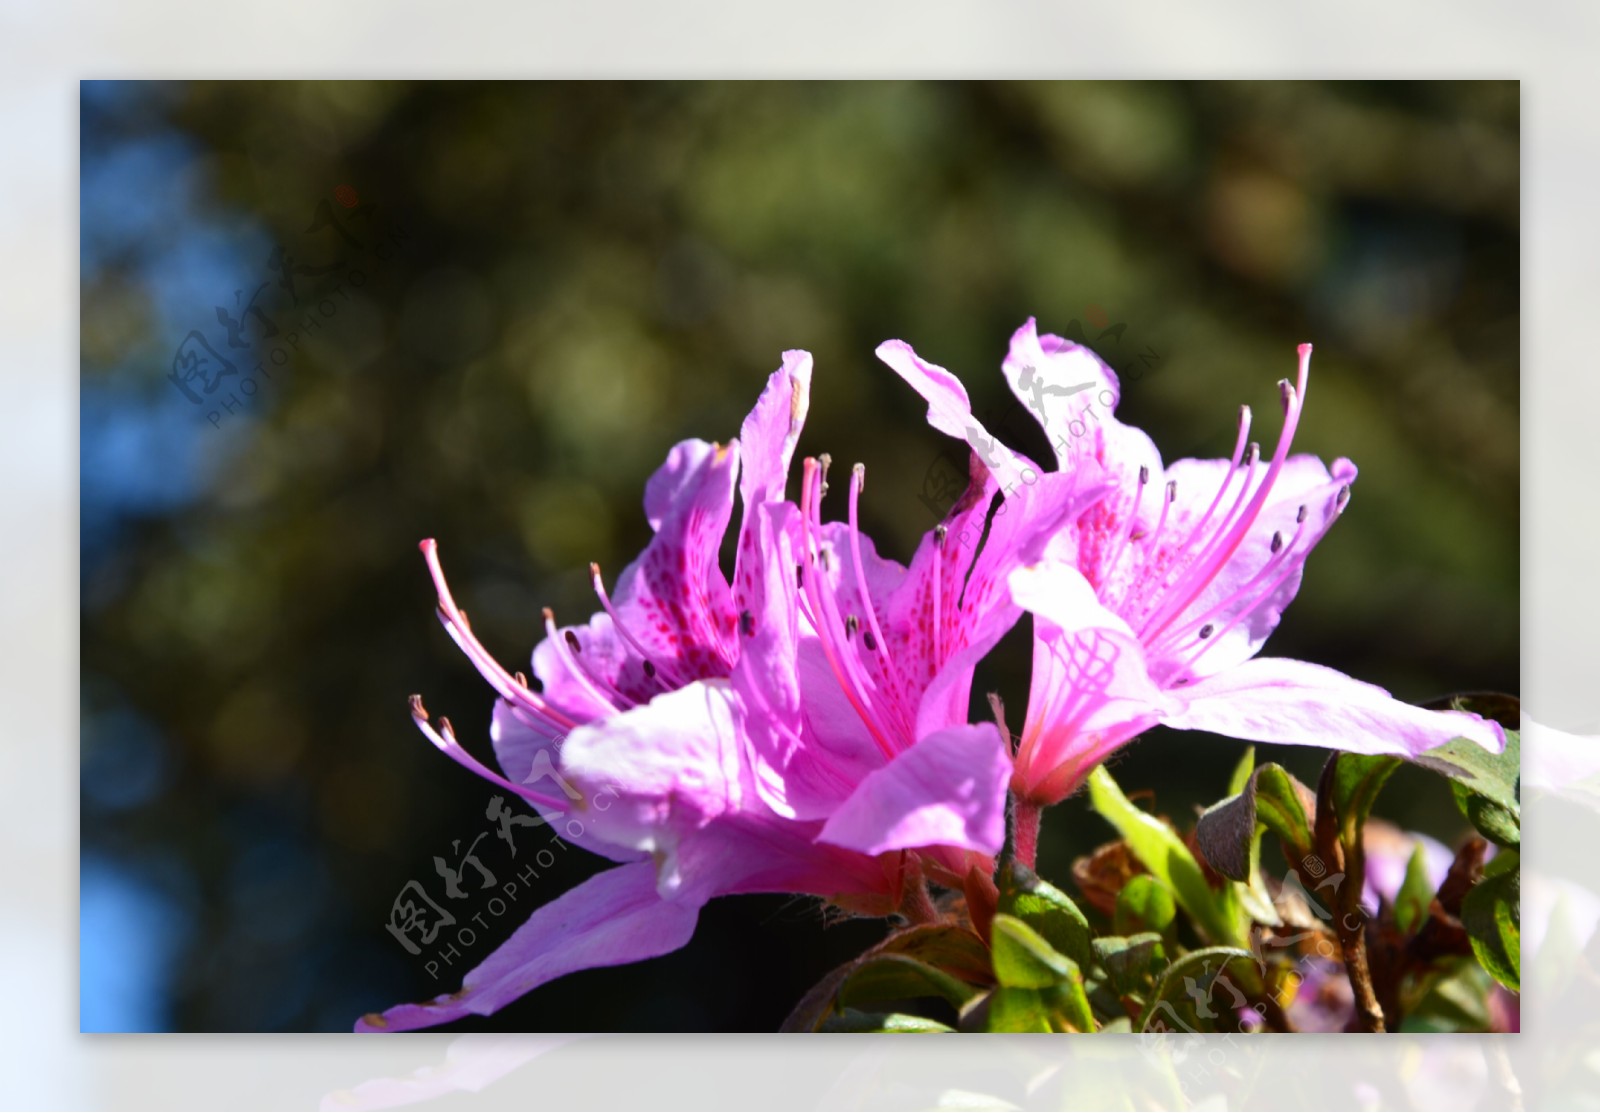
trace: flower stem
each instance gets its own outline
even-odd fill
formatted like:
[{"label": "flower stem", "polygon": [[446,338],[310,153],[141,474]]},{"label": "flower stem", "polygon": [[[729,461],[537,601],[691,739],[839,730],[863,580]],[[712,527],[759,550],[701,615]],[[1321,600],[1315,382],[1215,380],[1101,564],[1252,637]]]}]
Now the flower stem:
[{"label": "flower stem", "polygon": [[910,924],[924,924],[937,922],[940,917],[924,882],[920,880],[913,886],[908,887],[902,909]]},{"label": "flower stem", "polygon": [[1018,796],[1012,799],[1012,829],[1014,853],[1018,862],[1030,870],[1035,869],[1042,808],[1037,804]]},{"label": "flower stem", "polygon": [[938,922],[940,914],[932,899],[920,864],[916,858],[901,850],[901,894],[900,911],[912,925]]},{"label": "flower stem", "polygon": [[1341,836],[1342,819],[1334,806],[1335,769],[1338,757],[1336,753],[1325,765],[1319,782],[1315,836],[1318,852],[1327,864],[1340,875],[1332,900],[1338,914],[1335,924],[1346,972],[1353,994],[1357,1021],[1364,1032],[1386,1032],[1385,1018],[1373,980],[1366,944],[1366,916],[1360,905],[1364,871],[1362,833],[1359,824],[1352,824],[1348,838]]}]

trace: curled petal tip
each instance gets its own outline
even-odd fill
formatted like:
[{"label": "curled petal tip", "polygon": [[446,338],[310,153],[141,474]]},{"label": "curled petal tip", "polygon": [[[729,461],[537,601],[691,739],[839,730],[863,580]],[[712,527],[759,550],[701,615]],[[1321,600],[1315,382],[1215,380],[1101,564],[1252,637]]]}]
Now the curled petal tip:
[{"label": "curled petal tip", "polygon": [[409,696],[409,706],[413,718],[422,721],[428,720],[429,716],[424,706],[422,698],[420,694],[413,694]]}]

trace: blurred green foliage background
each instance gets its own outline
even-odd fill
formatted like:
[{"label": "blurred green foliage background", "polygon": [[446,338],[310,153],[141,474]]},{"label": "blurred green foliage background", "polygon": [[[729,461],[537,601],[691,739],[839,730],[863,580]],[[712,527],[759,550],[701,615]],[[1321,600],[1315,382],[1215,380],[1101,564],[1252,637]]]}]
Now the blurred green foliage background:
[{"label": "blurred green foliage background", "polygon": [[[438,626],[417,540],[434,536],[477,633],[512,668],[527,661],[546,604],[570,622],[594,610],[586,563],[599,560],[610,581],[645,542],[642,484],[678,438],[729,439],[785,347],[809,348],[818,369],[802,450],[868,465],[863,525],[901,560],[937,518],[920,496],[945,443],[924,425],[922,404],[871,352],[894,336],[963,376],[980,414],[1001,415],[1010,401],[997,368],[1011,331],[1032,314],[1045,332],[1080,327],[1115,366],[1145,355],[1120,415],[1148,429],[1168,458],[1229,452],[1238,404],[1252,404],[1263,442],[1277,435],[1276,380],[1292,373],[1297,341],[1318,348],[1297,450],[1352,458],[1361,469],[1351,509],[1311,560],[1301,595],[1266,651],[1337,666],[1416,702],[1461,689],[1518,690],[1519,91],[1516,84],[452,83],[86,83],[82,89],[82,1021],[84,1029],[347,1029],[359,1013],[449,990],[530,911],[594,869],[571,849],[438,980],[384,930],[396,893],[483,829],[489,788],[433,751],[409,724],[405,697],[418,691],[483,755],[492,695]],[[772,1030],[811,982],[882,931],[868,922],[825,927],[814,901],[742,898],[714,903],[689,949],[641,967],[585,973],[542,989],[478,1027],[523,1030]],[[1118,762],[1117,777],[1178,819],[1223,795],[1238,743],[1157,731]],[[1442,780],[1396,779],[1379,812],[1448,840],[1465,833]],[[1047,814],[1041,869],[1058,877],[1111,830],[1077,798]],[[188,331],[199,330],[239,371],[193,405],[167,376]],[[1026,693],[1026,620],[979,677],[1020,709]],[[293,354],[243,395],[265,328],[239,312],[255,291]],[[340,256],[344,270],[297,277],[296,306],[269,263],[275,246],[304,269]],[[1266,755],[1313,779],[1321,754],[1283,750]],[[228,349],[218,305],[255,330]],[[1043,437],[1017,446],[1046,459]]]}]

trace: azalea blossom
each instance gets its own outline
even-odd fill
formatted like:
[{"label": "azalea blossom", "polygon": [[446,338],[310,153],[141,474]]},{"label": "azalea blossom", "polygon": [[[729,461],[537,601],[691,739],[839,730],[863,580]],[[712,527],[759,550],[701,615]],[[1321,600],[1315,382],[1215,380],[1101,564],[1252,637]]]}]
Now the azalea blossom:
[{"label": "azalea blossom", "polygon": [[[922,545],[909,570],[879,557],[857,524],[863,472],[852,473],[849,523],[821,523],[825,460],[806,460],[801,505],[784,502],[785,479],[808,404],[810,358],[791,351],[732,445],[679,444],[646,490],[646,508],[657,535],[608,597],[595,569],[602,610],[584,627],[557,629],[550,614],[533,663],[541,691],[500,667],[477,642],[444,582],[434,545],[423,544],[447,629],[499,692],[492,737],[503,776],[469,756],[443,720],[437,728],[416,701],[413,716],[434,745],[491,781],[518,794],[580,844],[618,864],[541,908],[453,994],[365,1018],[358,1027],[391,1030],[440,1024],[470,1013],[490,1013],[538,985],[578,969],[637,961],[678,948],[692,935],[699,908],[716,896],[755,892],[812,893],[852,913],[933,918],[924,876],[958,886],[974,866],[987,874],[1003,838],[1010,756],[994,724],[965,722],[974,664],[1020,616],[1005,580],[1079,508],[1063,481],[1047,485],[980,551],[975,542],[998,484],[976,463],[971,495]],[[724,580],[716,561],[737,475],[744,507],[733,583]]]},{"label": "azalea blossom", "polygon": [[[1425,711],[1395,700],[1386,691],[1319,665],[1279,658],[1254,658],[1298,588],[1308,553],[1347,506],[1357,469],[1342,457],[1328,467],[1315,457],[1289,454],[1308,387],[1311,345],[1300,345],[1297,379],[1280,383],[1284,422],[1269,458],[1250,439],[1251,411],[1242,408],[1234,452],[1227,460],[1181,460],[1165,468],[1150,438],[1113,416],[1119,393],[1116,377],[1090,350],[1058,337],[1038,334],[1031,318],[1014,336],[1002,369],[1014,391],[1051,437],[1060,472],[1110,482],[1110,492],[1056,534],[1043,559],[1010,574],[1013,598],[1035,616],[1035,642],[1029,702],[1016,756],[1013,790],[1029,808],[1060,801],[1115,750],[1157,723],[1251,740],[1410,756],[1463,736],[1499,753],[1506,741],[1500,726],[1469,713]],[[994,442],[973,415],[964,390],[950,372],[922,360],[903,343],[890,341],[878,354],[930,402],[930,424],[989,452]],[[1016,494],[1042,478],[1014,464],[1007,494]]]},{"label": "azalea blossom", "polygon": [[[422,543],[445,627],[498,693],[491,735],[501,773],[487,767],[460,746],[447,720],[431,721],[417,698],[412,717],[431,742],[461,764],[526,801],[570,841],[618,863],[538,909],[498,950],[464,977],[462,990],[419,1005],[402,1005],[361,1019],[359,1030],[396,1030],[437,1025],[471,1013],[489,1014],[539,985],[579,969],[632,962],[670,952],[688,941],[704,901],[726,892],[777,890],[836,894],[882,915],[897,908],[904,879],[887,863],[813,842],[822,824],[800,825],[771,813],[753,790],[741,734],[743,713],[728,679],[754,615],[739,613],[764,582],[763,508],[781,498],[809,399],[811,358],[789,351],[741,429],[742,440],[720,445],[694,440],[679,443],[646,486],[644,505],[655,536],[607,594],[598,568],[591,568],[602,609],[585,626],[558,628],[546,610],[546,636],[532,654],[536,685],[498,664],[476,638],[446,584],[433,541]],[[717,555],[731,515],[736,480],[745,502],[733,589],[718,566]],[[606,754],[623,753],[621,765],[607,765]]]},{"label": "azalea blossom", "polygon": [[775,640],[769,668],[735,670],[735,686],[764,714],[751,720],[750,742],[763,796],[777,813],[802,819],[825,818],[821,841],[873,855],[916,847],[932,875],[955,886],[974,865],[987,873],[1002,842],[1011,756],[996,724],[968,722],[975,665],[1022,616],[1006,585],[1011,572],[1040,555],[1049,539],[1098,495],[1058,475],[1028,491],[1017,512],[984,525],[1000,486],[994,473],[975,455],[968,489],[941,523],[924,536],[908,567],[880,556],[858,523],[866,472],[859,464],[850,472],[847,521],[823,523],[821,509],[829,460],[805,460],[800,507],[779,528],[796,574],[772,581],[781,614],[797,616],[796,637]]}]

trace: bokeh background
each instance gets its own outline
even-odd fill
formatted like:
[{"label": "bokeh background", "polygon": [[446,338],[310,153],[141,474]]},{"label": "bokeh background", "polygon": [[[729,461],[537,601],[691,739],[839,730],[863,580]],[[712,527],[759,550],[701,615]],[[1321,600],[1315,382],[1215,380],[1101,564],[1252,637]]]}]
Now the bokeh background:
[{"label": "bokeh background", "polygon": [[[1168,457],[1226,454],[1238,404],[1251,403],[1266,441],[1280,420],[1274,382],[1292,372],[1295,342],[1316,342],[1312,390],[1296,449],[1353,458],[1361,469],[1351,509],[1320,547],[1270,652],[1329,663],[1417,702],[1462,689],[1518,690],[1519,93],[1517,83],[457,84],[85,83],[81,90],[82,1029],[87,1030],[346,1030],[360,1013],[448,990],[531,910],[594,870],[596,861],[570,849],[437,980],[384,929],[407,880],[439,888],[431,861],[484,831],[488,787],[434,752],[410,725],[405,697],[417,691],[483,754],[492,695],[439,627],[416,541],[436,536],[473,628],[505,662],[523,662],[540,634],[540,606],[571,622],[593,611],[587,562],[617,573],[645,542],[641,485],[678,438],[729,439],[785,347],[813,351],[818,373],[802,449],[868,465],[864,526],[901,560],[938,518],[928,494],[948,446],[923,423],[924,405],[871,355],[890,336],[963,375],[980,414],[999,420],[1010,403],[997,369],[1011,331],[1030,314],[1048,331],[1080,333],[1128,375],[1120,416],[1146,427]],[[512,1030],[772,1030],[815,978],[882,934],[871,922],[825,926],[815,903],[774,897],[715,901],[688,949],[647,964],[568,977],[473,1027]],[[1222,795],[1240,744],[1157,730],[1116,764],[1119,781],[1178,819]],[[1404,770],[1380,801],[1380,815],[1450,842],[1465,833],[1442,780]],[[1046,814],[1041,872],[1059,876],[1111,830],[1076,799]],[[1021,709],[1026,689],[1026,622],[979,677]],[[169,375],[205,339],[193,403]],[[1277,748],[1270,757],[1313,779],[1321,754]],[[515,872],[492,835],[478,847],[490,870]]]}]

